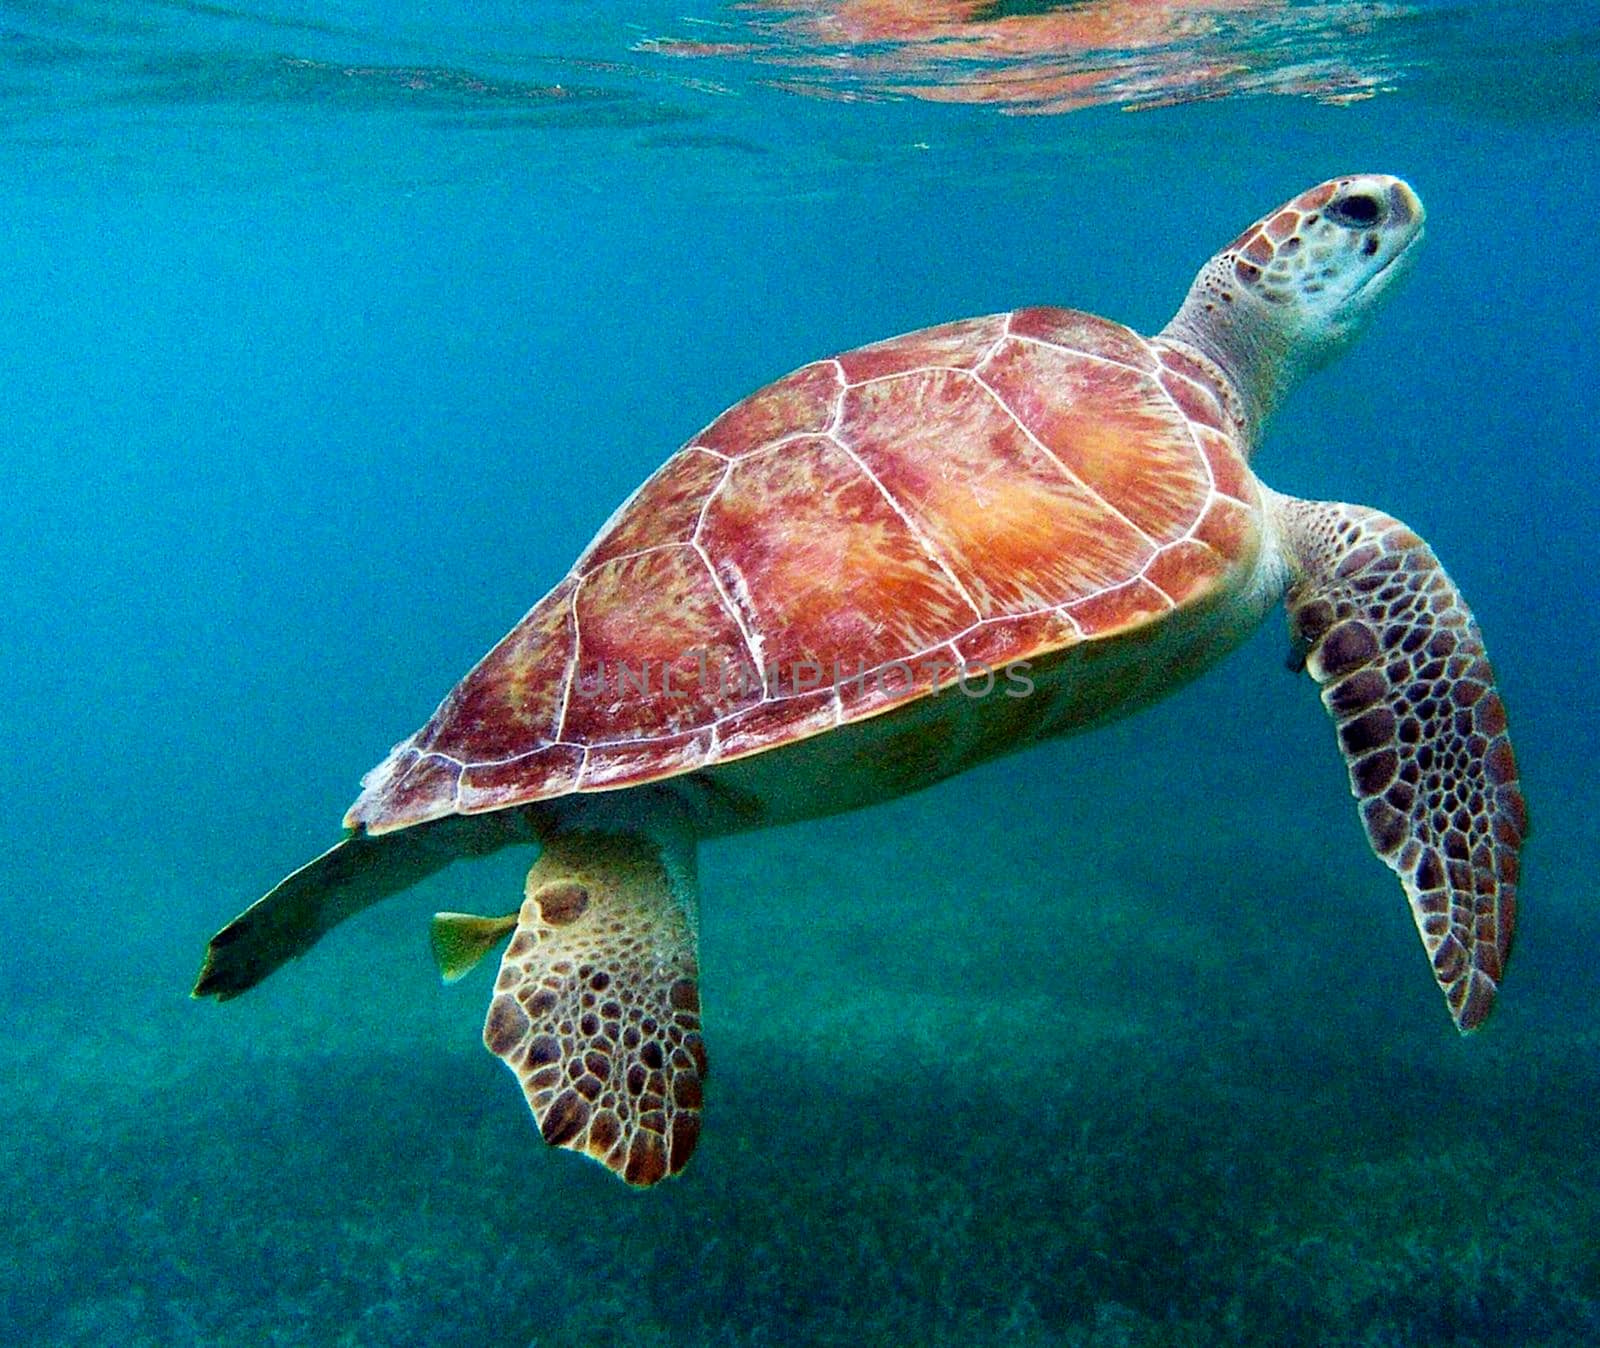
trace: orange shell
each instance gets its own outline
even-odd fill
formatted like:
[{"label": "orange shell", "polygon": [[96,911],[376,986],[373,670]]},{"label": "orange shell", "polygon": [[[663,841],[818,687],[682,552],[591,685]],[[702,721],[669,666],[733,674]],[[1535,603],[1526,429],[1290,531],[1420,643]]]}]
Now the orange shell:
[{"label": "orange shell", "polygon": [[1144,625],[1223,586],[1255,545],[1257,496],[1214,376],[1178,352],[1106,320],[1069,310],[1030,309],[931,328],[805,366],[732,407],[666,462],[609,521],[571,571],[454,689],[426,724],[368,775],[346,825],[379,833],[450,814],[492,811],[569,793],[633,785],[730,761],[892,709],[948,685],[959,669],[992,669]]}]

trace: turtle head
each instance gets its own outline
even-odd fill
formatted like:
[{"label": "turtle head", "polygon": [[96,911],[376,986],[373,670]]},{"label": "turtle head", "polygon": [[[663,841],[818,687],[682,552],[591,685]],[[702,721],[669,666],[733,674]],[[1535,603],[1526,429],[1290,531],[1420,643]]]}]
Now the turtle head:
[{"label": "turtle head", "polygon": [[1355,175],[1329,180],[1303,193],[1256,222],[1206,264],[1196,279],[1182,308],[1162,335],[1195,346],[1221,366],[1241,394],[1256,429],[1300,375],[1329,361],[1362,330],[1368,318],[1411,266],[1424,231],[1424,210],[1416,194],[1400,179],[1384,175]]}]

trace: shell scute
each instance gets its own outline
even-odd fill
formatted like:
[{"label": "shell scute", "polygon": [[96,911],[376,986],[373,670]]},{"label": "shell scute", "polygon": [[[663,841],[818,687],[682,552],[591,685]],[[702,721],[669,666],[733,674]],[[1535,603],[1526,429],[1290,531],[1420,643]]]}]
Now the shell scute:
[{"label": "shell scute", "polygon": [[789,435],[825,433],[832,421],[842,385],[834,362],[817,362],[798,369],[731,407],[701,432],[691,443],[732,458]]},{"label": "shell scute", "polygon": [[421,750],[409,741],[395,747],[387,758],[363,778],[363,792],[345,817],[345,827],[364,827],[377,832],[439,817],[455,811],[461,765],[450,759]]},{"label": "shell scute", "polygon": [[734,718],[719,730],[719,743],[722,757],[731,758],[754,752],[785,738],[798,738],[824,730],[837,722],[837,713],[831,688],[779,701],[765,702]]},{"label": "shell scute", "polygon": [[1007,330],[1012,336],[1031,339],[1077,353],[1123,364],[1142,371],[1152,372],[1158,367],[1148,342],[1122,325],[1080,311],[1047,307],[1019,309],[1011,315]]},{"label": "shell scute", "polygon": [[549,743],[505,761],[470,763],[461,770],[457,786],[458,807],[467,814],[509,807],[525,799],[528,780],[540,780],[549,794],[562,794],[579,789],[584,750],[569,744]]},{"label": "shell scute", "polygon": [[1144,624],[1170,610],[1173,605],[1165,594],[1140,576],[1125,584],[1109,589],[1069,606],[1066,611],[1087,637]]},{"label": "shell scute", "polygon": [[898,502],[985,619],[1062,604],[1124,579],[1147,560],[1154,547],[1126,522],[1106,514],[1102,501],[1072,477],[1031,437],[995,394],[969,375],[952,371],[927,371],[849,391],[838,434]]},{"label": "shell scute", "polygon": [[739,460],[706,511],[701,540],[725,588],[739,606],[765,670],[776,670],[780,683],[797,676],[802,665],[864,661],[869,667],[936,644],[975,619],[969,605],[883,491],[838,442],[813,438]]},{"label": "shell scute", "polygon": [[1048,609],[1043,611],[989,622],[968,631],[953,642],[958,656],[969,667],[999,670],[1012,661],[1022,658],[1021,653],[1055,649],[1073,644],[1083,639],[1081,630],[1060,610]]},{"label": "shell scute", "polygon": [[960,668],[960,658],[953,646],[944,646],[934,650],[918,652],[874,666],[859,665],[848,668],[841,665],[836,685],[839,719],[857,719],[875,714],[950,686]]},{"label": "shell scute", "polygon": [[586,571],[575,593],[576,660],[570,678],[561,738],[583,744],[688,733],[759,699],[759,689],[740,689],[730,681],[705,677],[710,664],[722,665],[722,652],[743,652],[744,636],[697,548],[685,545],[630,555]]},{"label": "shell scute", "polygon": [[1227,563],[1223,556],[1210,546],[1195,540],[1183,540],[1160,552],[1144,571],[1144,578],[1177,606],[1213,589],[1225,576]]},{"label": "shell scute", "polygon": [[1162,388],[1151,376],[1123,365],[1038,343],[1008,342],[985,367],[984,376],[1017,419],[1080,482],[1156,543],[1168,543],[1185,534],[1204,505],[1211,480],[1196,452],[1193,436]]},{"label": "shell scute", "polygon": [[591,746],[585,758],[574,790],[612,789],[647,781],[700,766],[712,749],[712,736],[709,730]]},{"label": "shell scute", "polygon": [[852,384],[923,368],[972,369],[981,363],[1004,333],[1005,314],[949,323],[866,346],[839,356],[837,360],[846,380]]},{"label": "shell scute", "polygon": [[1195,437],[1210,473],[1214,488],[1219,494],[1252,506],[1258,498],[1250,479],[1246,465],[1231,439],[1206,427],[1195,427]]},{"label": "shell scute", "polygon": [[693,540],[705,500],[727,470],[727,461],[721,456],[690,446],[678,452],[655,472],[605,527],[575,568],[583,571],[634,552],[673,543],[686,543]]},{"label": "shell scute", "polygon": [[1221,558],[1230,561],[1246,553],[1255,525],[1254,519],[1249,509],[1241,503],[1220,495],[1213,498],[1210,505],[1193,530],[1193,538],[1209,547]]},{"label": "shell scute", "polygon": [[1220,432],[1225,430],[1224,413],[1214,397],[1205,390],[1203,386],[1184,376],[1171,372],[1162,374],[1160,381],[1163,389],[1173,400],[1190,423]]}]

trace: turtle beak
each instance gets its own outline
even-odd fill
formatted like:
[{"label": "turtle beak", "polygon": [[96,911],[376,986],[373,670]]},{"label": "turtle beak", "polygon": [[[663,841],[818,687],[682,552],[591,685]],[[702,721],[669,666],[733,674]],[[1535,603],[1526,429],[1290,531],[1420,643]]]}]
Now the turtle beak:
[{"label": "turtle beak", "polygon": [[1425,219],[1425,211],[1420,199],[1409,185],[1400,179],[1392,179],[1387,194],[1390,223],[1398,228],[1414,221],[1416,232],[1421,233]]},{"label": "turtle beak", "polygon": [[1415,246],[1420,243],[1425,235],[1426,212],[1420,199],[1411,187],[1401,179],[1392,179],[1387,196],[1389,211],[1389,227],[1403,235],[1396,258],[1414,256]]}]

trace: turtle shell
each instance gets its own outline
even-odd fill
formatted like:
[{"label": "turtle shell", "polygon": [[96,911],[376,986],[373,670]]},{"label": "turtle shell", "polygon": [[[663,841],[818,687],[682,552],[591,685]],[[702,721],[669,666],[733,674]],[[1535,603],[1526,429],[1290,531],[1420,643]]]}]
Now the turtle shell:
[{"label": "turtle shell", "polygon": [[612,517],[569,573],[456,687],[422,728],[369,774],[345,824],[378,833],[455,813],[487,812],[569,793],[635,785],[769,751],[931,695],[957,671],[999,668],[1147,626],[1233,582],[1257,549],[1258,500],[1219,376],[1187,355],[1106,320],[1074,311],[1038,308],[941,325],[805,366],[735,405],[679,450]]}]

